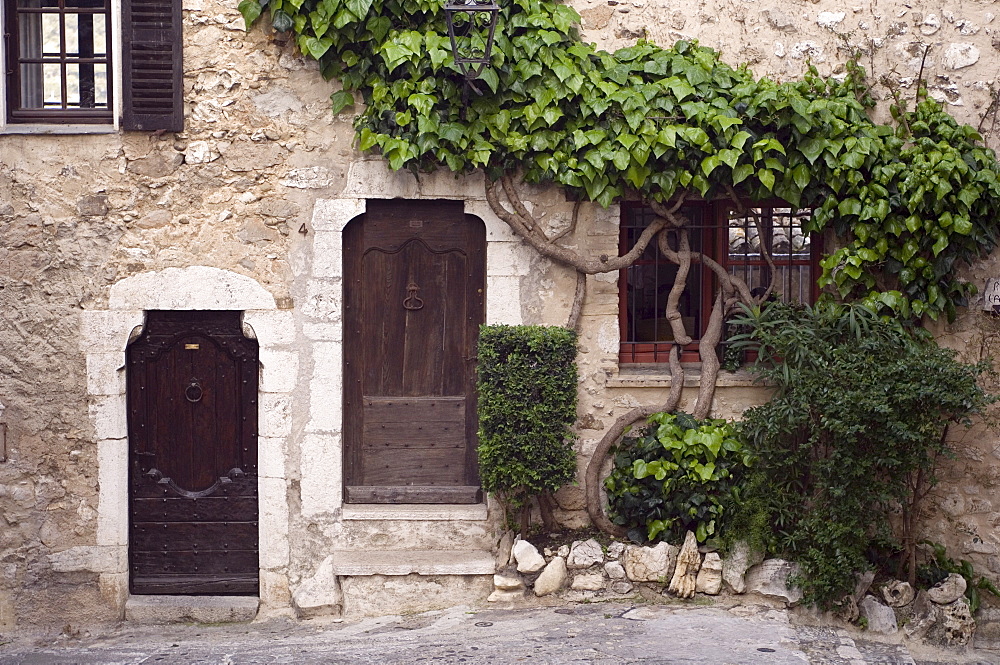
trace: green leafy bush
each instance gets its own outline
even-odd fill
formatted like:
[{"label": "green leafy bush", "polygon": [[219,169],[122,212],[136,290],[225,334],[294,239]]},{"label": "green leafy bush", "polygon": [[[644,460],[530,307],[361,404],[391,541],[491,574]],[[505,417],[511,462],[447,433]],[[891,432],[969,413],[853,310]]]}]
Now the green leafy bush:
[{"label": "green leafy bush", "polygon": [[612,522],[626,528],[630,539],[637,542],[654,541],[665,538],[681,540],[688,529],[694,531],[700,543],[718,535],[731,503],[739,498],[738,484],[750,462],[750,456],[736,436],[732,425],[724,420],[696,420],[687,413],[658,413],[651,416],[645,433],[638,437],[624,439],[614,454],[614,470],[605,482],[610,505],[609,515]]},{"label": "green leafy bush", "polygon": [[488,325],[480,328],[478,359],[479,463],[483,489],[496,494],[512,508],[522,508],[534,495],[554,491],[575,478],[576,462],[571,427],[576,418],[577,384],[575,332],[559,327]]},{"label": "green leafy bush", "polygon": [[[802,586],[807,599],[826,607],[840,600],[854,586],[854,573],[880,563],[878,552],[915,548],[914,528],[919,499],[935,481],[934,472],[938,458],[948,453],[945,432],[948,422],[964,422],[990,400],[976,382],[986,366],[958,363],[952,351],[938,347],[923,329],[909,329],[896,320],[880,318],[864,306],[825,303],[803,308],[776,303],[747,312],[735,322],[752,328],[737,344],[759,344],[759,358],[754,370],[778,388],[770,403],[746,411],[740,428],[748,446],[759,460],[738,520],[745,528],[755,524],[756,533],[744,534],[773,552],[796,560],[803,566]],[[901,508],[902,533],[893,532],[890,513]]]}]

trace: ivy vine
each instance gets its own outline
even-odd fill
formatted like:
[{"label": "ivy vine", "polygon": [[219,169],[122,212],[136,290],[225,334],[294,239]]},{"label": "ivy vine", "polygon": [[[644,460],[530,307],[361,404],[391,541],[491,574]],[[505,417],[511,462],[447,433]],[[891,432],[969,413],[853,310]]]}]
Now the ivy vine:
[{"label": "ivy vine", "polygon": [[393,169],[470,171],[482,167],[494,181],[504,173],[519,172],[526,182],[554,182],[604,206],[629,195],[664,203],[685,190],[707,198],[732,193],[758,201],[776,196],[797,207],[814,207],[811,230],[833,229],[841,247],[823,260],[822,285],[833,285],[843,298],[860,299],[904,317],[953,317],[975,288],[957,279],[954,268],[992,250],[997,242],[996,210],[1000,207],[1000,166],[975,129],[957,123],[937,102],[923,97],[912,111],[895,104],[893,125],[880,125],[869,119],[870,98],[862,92],[863,70],[851,62],[844,80],[822,79],[813,69],[800,81],[777,83],[723,63],[715,51],[684,40],[667,49],[645,41],[609,54],[579,40],[575,27],[580,17],[573,8],[547,0],[515,0],[501,10],[492,65],[482,74],[484,93],[463,101],[463,82],[452,57],[439,0],[244,0],[238,5],[249,27],[266,11],[275,30],[294,32],[299,50],[318,61],[324,77],[339,79],[344,89],[331,95],[335,112],[352,103],[356,91],[365,103],[355,126],[361,150],[379,150]]}]

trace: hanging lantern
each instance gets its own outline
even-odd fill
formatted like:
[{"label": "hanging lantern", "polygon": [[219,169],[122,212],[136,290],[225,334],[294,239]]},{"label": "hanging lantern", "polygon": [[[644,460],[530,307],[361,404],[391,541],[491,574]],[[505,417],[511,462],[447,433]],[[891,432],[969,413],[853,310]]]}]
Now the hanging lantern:
[{"label": "hanging lantern", "polygon": [[490,62],[495,30],[498,19],[499,5],[493,0],[447,0],[444,7],[454,60],[468,81],[476,79]]}]

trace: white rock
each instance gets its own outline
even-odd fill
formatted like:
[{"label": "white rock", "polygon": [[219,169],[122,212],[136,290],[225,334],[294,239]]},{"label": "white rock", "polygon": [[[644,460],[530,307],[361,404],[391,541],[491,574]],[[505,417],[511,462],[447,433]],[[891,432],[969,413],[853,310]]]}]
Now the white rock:
[{"label": "white rock", "polygon": [[300,189],[316,189],[330,186],[332,182],[332,174],[328,168],[320,166],[314,166],[290,170],[286,176],[279,181],[284,186]]},{"label": "white rock", "polygon": [[519,540],[513,545],[512,552],[517,564],[517,571],[524,573],[532,573],[541,570],[545,565],[545,560],[537,550],[530,542],[523,540]]},{"label": "white rock", "polygon": [[566,581],[567,575],[567,571],[565,559],[560,556],[553,558],[534,582],[534,593],[538,596],[542,596],[550,594],[560,589]]},{"label": "white rock", "polygon": [[723,562],[723,580],[734,593],[741,594],[746,591],[745,575],[750,566],[761,560],[754,561],[749,545],[744,541],[736,542]]},{"label": "white rock", "polygon": [[655,582],[669,579],[673,571],[677,555],[678,547],[662,542],[652,548],[643,546],[627,545],[621,559],[629,581],[637,582]]},{"label": "white rock", "polygon": [[971,614],[969,606],[963,597],[950,604],[939,607],[939,623],[932,628],[928,635],[930,640],[942,643],[948,646],[965,646],[969,643],[975,630],[976,624]]},{"label": "white rock", "polygon": [[615,541],[608,546],[607,551],[607,557],[610,559],[617,559],[621,556],[625,549],[625,544],[619,541]]},{"label": "white rock", "polygon": [[184,152],[185,163],[190,164],[195,164],[206,163],[214,161],[221,157],[221,153],[212,145],[206,141],[192,141]]},{"label": "white rock", "polygon": [[497,590],[510,591],[521,590],[525,589],[523,580],[517,573],[498,573],[494,575],[494,586]]},{"label": "white rock", "polygon": [[721,591],[723,579],[722,574],[723,566],[721,558],[718,553],[707,553],[696,578],[696,592],[703,593],[710,595],[718,595]]},{"label": "white rock", "polygon": [[966,43],[951,43],[946,50],[943,57],[943,61],[946,68],[953,70],[961,69],[976,64],[980,58],[980,51],[976,46]]},{"label": "white rock", "polygon": [[573,543],[567,562],[568,569],[583,569],[588,568],[595,564],[603,563],[604,559],[604,553],[599,543],[595,539],[591,539],[584,541],[577,541]]},{"label": "white rock", "polygon": [[570,551],[570,547],[567,545],[563,545],[558,548],[556,553],[558,557],[559,556],[565,559],[568,558]]},{"label": "white rock", "polygon": [[881,587],[882,596],[890,607],[902,607],[911,603],[915,597],[915,592],[913,588],[909,583],[896,580],[892,580]]},{"label": "white rock", "polygon": [[952,572],[949,576],[927,591],[928,596],[931,601],[939,605],[947,605],[954,602],[963,596],[966,590],[967,586],[966,580],[960,575]]},{"label": "white rock", "polygon": [[603,575],[599,573],[582,573],[575,576],[571,585],[571,589],[575,590],[594,591],[599,591],[604,589],[605,585],[605,579]]},{"label": "white rock", "polygon": [[299,617],[340,616],[343,603],[343,597],[338,578],[333,569],[333,555],[325,557],[314,576],[303,581],[294,592],[292,597],[293,605]]},{"label": "white rock", "polygon": [[920,27],[920,30],[923,35],[928,36],[935,34],[940,29],[941,25],[939,17],[935,14],[928,14],[924,19]]},{"label": "white rock", "polygon": [[675,569],[668,588],[669,592],[681,598],[692,598],[695,592],[697,575],[701,562],[701,556],[698,550],[697,540],[693,532],[688,531],[683,545],[677,558]]},{"label": "white rock", "polygon": [[625,580],[613,581],[609,588],[610,592],[619,595],[629,594],[634,588],[632,584]]},{"label": "white rock", "polygon": [[846,16],[846,12],[833,12],[825,11],[819,13],[817,20],[818,26],[828,29],[832,29],[845,20]]},{"label": "white rock", "polygon": [[769,559],[749,569],[746,576],[747,591],[780,599],[791,604],[799,602],[803,595],[801,589],[789,586],[789,578],[799,572],[799,565],[780,559]]},{"label": "white rock", "polygon": [[612,561],[605,564],[604,569],[609,578],[615,580],[621,580],[626,578],[626,571],[620,562],[616,561]]},{"label": "white rock", "polygon": [[868,595],[860,602],[859,607],[860,615],[867,620],[867,629],[872,632],[882,634],[894,634],[898,629],[895,614],[891,608],[879,603],[873,596]]},{"label": "white rock", "polygon": [[936,624],[940,616],[940,611],[937,605],[931,602],[925,590],[919,590],[913,605],[913,614],[911,619],[905,624],[904,631],[908,638],[923,639],[926,635]]},{"label": "white rock", "polygon": [[524,598],[524,591],[514,591],[494,590],[487,599],[488,602],[512,602],[520,600]]}]

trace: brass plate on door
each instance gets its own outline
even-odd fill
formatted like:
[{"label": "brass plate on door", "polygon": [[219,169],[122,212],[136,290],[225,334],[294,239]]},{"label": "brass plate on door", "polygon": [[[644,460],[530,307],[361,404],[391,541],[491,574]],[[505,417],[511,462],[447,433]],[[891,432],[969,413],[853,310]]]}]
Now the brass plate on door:
[{"label": "brass plate on door", "polygon": [[200,348],[200,344],[194,343],[193,344],[189,343],[184,345],[185,350],[199,350]]}]

